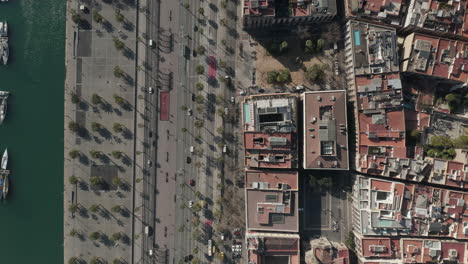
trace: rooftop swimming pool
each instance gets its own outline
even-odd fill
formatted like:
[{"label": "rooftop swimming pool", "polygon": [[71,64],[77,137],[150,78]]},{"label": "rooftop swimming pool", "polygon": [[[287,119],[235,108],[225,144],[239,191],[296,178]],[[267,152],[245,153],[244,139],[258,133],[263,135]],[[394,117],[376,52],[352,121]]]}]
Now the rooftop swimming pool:
[{"label": "rooftop swimming pool", "polygon": [[358,46],[360,45],[360,31],[358,30],[354,30],[354,35],[355,45]]}]

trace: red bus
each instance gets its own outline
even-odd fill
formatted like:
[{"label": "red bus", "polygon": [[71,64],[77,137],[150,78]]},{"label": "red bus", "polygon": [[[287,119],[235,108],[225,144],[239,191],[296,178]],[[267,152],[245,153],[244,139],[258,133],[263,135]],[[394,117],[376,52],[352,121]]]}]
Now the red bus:
[{"label": "red bus", "polygon": [[170,103],[170,99],[169,92],[165,91],[161,91],[160,94],[160,120],[163,121],[168,121],[169,119]]}]

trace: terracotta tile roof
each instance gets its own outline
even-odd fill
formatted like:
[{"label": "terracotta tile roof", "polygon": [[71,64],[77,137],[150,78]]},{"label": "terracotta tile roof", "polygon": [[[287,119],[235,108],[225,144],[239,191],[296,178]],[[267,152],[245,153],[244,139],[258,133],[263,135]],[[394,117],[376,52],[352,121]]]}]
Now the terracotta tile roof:
[{"label": "terracotta tile roof", "polygon": [[391,242],[390,238],[362,238],[361,241],[362,255],[365,257],[389,257],[392,255],[391,248]]},{"label": "terracotta tile roof", "polygon": [[303,94],[304,114],[304,163],[302,167],[312,169],[349,169],[347,120],[346,113],[346,95],[345,91],[323,91],[321,92],[307,92]]}]

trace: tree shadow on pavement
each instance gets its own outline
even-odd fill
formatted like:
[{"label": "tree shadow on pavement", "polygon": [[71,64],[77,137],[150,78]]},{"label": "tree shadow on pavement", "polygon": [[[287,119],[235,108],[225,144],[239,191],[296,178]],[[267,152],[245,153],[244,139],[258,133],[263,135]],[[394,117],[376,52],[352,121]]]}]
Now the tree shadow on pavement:
[{"label": "tree shadow on pavement", "polygon": [[79,212],[78,212],[81,217],[85,218],[89,218],[88,210],[86,208],[82,207],[80,207]]},{"label": "tree shadow on pavement", "polygon": [[109,21],[105,20],[102,23],[103,28],[109,33],[111,33],[115,31],[115,29]]},{"label": "tree shadow on pavement", "polygon": [[134,60],[135,59],[135,55],[134,51],[126,47],[125,47],[122,52],[125,57],[131,60]]},{"label": "tree shadow on pavement", "polygon": [[80,180],[79,185],[80,190],[87,191],[89,190],[89,187],[87,183],[83,181],[81,181]]},{"label": "tree shadow on pavement", "polygon": [[134,24],[127,20],[123,23],[123,28],[126,30],[131,32],[134,31],[135,27]]},{"label": "tree shadow on pavement", "polygon": [[98,132],[100,136],[106,139],[107,140],[111,139],[112,137],[112,133],[106,128],[101,128]]},{"label": "tree shadow on pavement", "polygon": [[122,133],[122,135],[125,139],[130,140],[128,139],[133,139],[133,135],[132,131],[128,130],[130,129],[125,129]]},{"label": "tree shadow on pavement", "polygon": [[131,158],[126,155],[122,158],[122,163],[127,166],[131,166],[132,164],[133,163]]},{"label": "tree shadow on pavement", "polygon": [[79,157],[79,162],[84,165],[89,165],[90,162],[89,161],[88,157],[85,155],[81,153]]}]

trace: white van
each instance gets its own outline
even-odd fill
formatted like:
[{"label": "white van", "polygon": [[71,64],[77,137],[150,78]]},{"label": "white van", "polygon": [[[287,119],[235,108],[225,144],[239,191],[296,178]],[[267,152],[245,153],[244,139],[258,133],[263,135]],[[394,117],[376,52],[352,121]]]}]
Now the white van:
[{"label": "white van", "polygon": [[153,249],[150,249],[148,253],[149,256],[153,256]]},{"label": "white van", "polygon": [[150,236],[150,227],[149,226],[145,226],[144,231],[144,232],[146,236]]},{"label": "white van", "polygon": [[148,43],[148,44],[150,48],[154,48],[155,47],[155,43],[153,39],[150,39]]},{"label": "white van", "polygon": [[193,153],[194,151],[194,146],[190,146],[190,153]]},{"label": "white van", "polygon": [[225,153],[227,152],[227,145],[224,145],[223,148],[222,152],[223,150],[223,153]]}]

